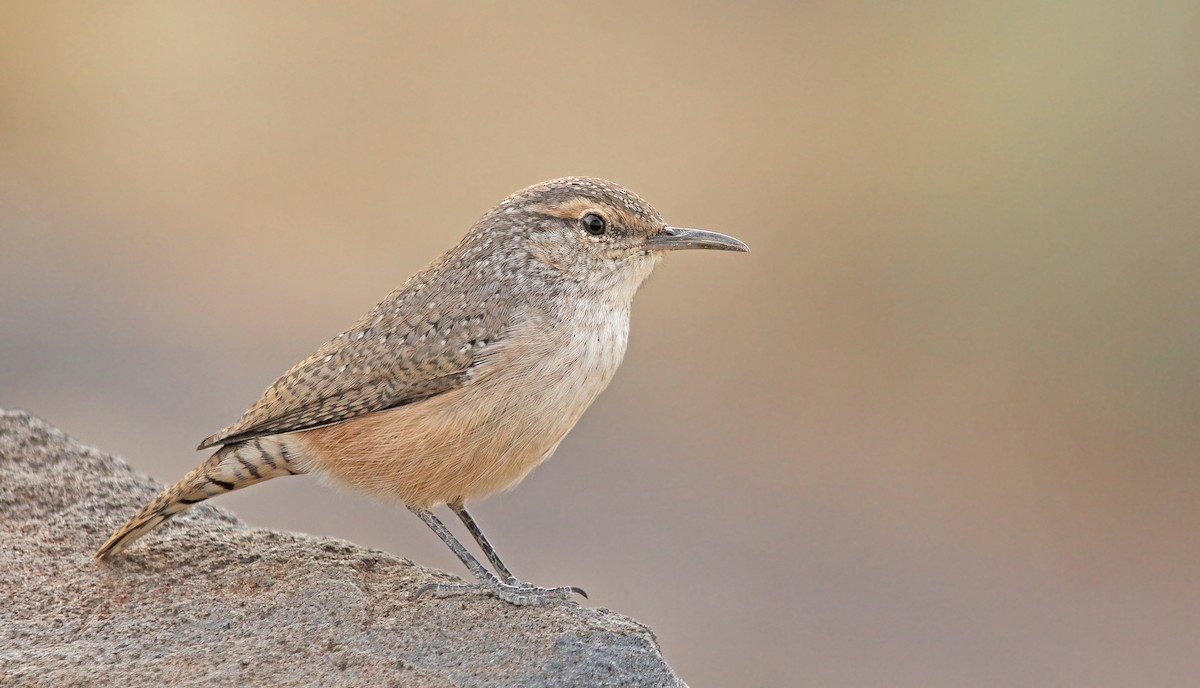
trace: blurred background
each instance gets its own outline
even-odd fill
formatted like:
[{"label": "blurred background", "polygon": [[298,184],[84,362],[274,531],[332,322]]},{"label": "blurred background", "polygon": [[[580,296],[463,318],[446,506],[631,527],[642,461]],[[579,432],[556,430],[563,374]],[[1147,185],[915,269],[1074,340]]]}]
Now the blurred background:
[{"label": "blurred background", "polygon": [[[639,294],[625,367],[556,454],[514,491],[479,504],[477,516],[519,576],[542,583],[582,585],[602,605],[653,626],[668,659],[691,685],[898,686],[1196,686],[1200,662],[1200,3],[1162,2],[620,4],[41,3],[0,4],[0,407],[26,409],[166,482],[199,463],[194,444],[238,417],[273,379],[457,240],[487,208],[523,186],[570,173],[608,177],[642,194],[673,223],[731,233],[752,245],[753,254],[672,254]],[[275,481],[219,500],[252,524],[344,538],[459,573],[462,567],[417,519],[394,507],[303,479]]]}]

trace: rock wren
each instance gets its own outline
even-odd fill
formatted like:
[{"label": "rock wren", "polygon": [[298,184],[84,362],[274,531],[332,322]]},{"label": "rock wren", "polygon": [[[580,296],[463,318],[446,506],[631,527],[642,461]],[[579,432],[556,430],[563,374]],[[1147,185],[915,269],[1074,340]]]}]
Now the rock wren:
[{"label": "rock wren", "polygon": [[[431,584],[415,592],[447,595],[476,590],[518,605],[538,604],[584,592],[576,587],[539,588],[512,576],[464,506],[467,502],[512,487],[552,452],[616,372],[626,348],[632,298],[666,250],[697,248],[748,251],[746,244],[719,233],[667,226],[657,211],[639,197],[613,183],[593,178],[562,178],[520,190],[486,213],[457,245],[400,286],[348,330],[329,341],[274,382],[240,420],[200,443],[199,449],[219,448],[212,456],[140,510],[95,553],[98,560],[113,555],[172,516],[205,499],[276,477],[305,473],[325,474],[336,482],[400,502],[423,520],[453,551],[479,582],[472,585]],[[461,519],[497,573],[484,567],[430,510],[444,503]]]}]

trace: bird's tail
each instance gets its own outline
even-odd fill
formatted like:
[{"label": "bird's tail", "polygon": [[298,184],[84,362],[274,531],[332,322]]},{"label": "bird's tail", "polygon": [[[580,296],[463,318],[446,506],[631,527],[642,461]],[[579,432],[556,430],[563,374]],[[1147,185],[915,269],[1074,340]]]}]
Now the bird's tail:
[{"label": "bird's tail", "polygon": [[302,473],[303,469],[296,465],[284,446],[282,439],[269,437],[253,439],[225,446],[141,509],[100,547],[94,556],[99,560],[118,553],[131,543],[175,515],[206,499],[277,477]]}]

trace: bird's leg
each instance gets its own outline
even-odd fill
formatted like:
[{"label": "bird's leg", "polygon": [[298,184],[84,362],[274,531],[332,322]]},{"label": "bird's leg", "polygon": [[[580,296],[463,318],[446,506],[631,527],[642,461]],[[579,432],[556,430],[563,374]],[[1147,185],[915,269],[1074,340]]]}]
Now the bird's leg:
[{"label": "bird's leg", "polygon": [[468,592],[480,592],[494,595],[505,601],[515,605],[545,605],[554,599],[568,599],[573,591],[587,597],[581,589],[569,586],[553,588],[543,588],[523,583],[513,583],[502,581],[484,567],[454,536],[450,531],[430,510],[409,507],[409,509],[431,528],[456,555],[479,582],[475,584],[458,585],[439,583],[426,584],[413,593],[413,600],[430,591],[439,596],[446,596]]},{"label": "bird's leg", "polygon": [[508,583],[513,584],[519,583],[502,561],[497,553],[473,518],[461,503],[450,503],[449,507],[461,520],[489,560],[501,579]]},{"label": "bird's leg", "polygon": [[[498,553],[483,533],[481,529],[462,503],[449,503],[449,508],[456,513],[487,557],[503,581],[508,584],[524,588],[533,588],[533,584],[522,582],[514,576],[500,558]],[[577,587],[569,588],[587,598],[586,592]]]}]

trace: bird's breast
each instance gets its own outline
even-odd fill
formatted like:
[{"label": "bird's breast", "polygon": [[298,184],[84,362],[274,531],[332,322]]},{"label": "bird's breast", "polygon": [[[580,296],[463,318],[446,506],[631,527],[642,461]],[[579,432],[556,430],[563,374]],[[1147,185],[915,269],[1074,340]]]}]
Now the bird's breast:
[{"label": "bird's breast", "polygon": [[544,400],[548,410],[557,405],[572,409],[581,404],[580,414],[609,383],[623,359],[628,339],[629,308],[601,308],[581,303],[561,310],[554,325],[549,325],[543,320],[534,320],[520,338],[531,354],[522,365],[513,366],[524,375],[539,380],[550,398]]}]

